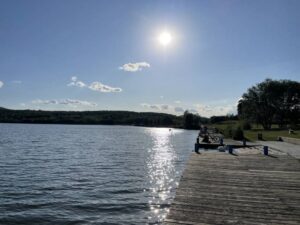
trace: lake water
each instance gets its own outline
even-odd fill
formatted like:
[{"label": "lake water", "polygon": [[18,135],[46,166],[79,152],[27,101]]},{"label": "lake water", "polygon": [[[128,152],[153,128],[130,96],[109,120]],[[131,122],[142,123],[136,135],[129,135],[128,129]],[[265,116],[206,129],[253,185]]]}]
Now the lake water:
[{"label": "lake water", "polygon": [[193,148],[197,132],[177,129],[159,128],[150,128],[123,126],[113,126],[57,125],[1,124],[0,125],[0,224],[40,224],[108,224],[159,224],[167,214],[182,172],[186,162]]}]

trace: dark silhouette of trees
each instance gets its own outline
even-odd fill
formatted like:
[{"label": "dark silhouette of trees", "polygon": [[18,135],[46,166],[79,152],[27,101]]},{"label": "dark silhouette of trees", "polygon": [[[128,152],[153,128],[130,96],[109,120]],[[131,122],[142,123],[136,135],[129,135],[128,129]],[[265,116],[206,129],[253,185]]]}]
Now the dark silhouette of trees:
[{"label": "dark silhouette of trees", "polygon": [[177,116],[168,114],[160,113],[155,113],[147,112],[143,113],[124,111],[86,111],[82,112],[70,111],[53,111],[31,110],[11,110],[3,108],[0,108],[0,122],[5,123],[34,123],[57,124],[91,124],[114,125],[130,125],[139,126],[176,127],[182,127],[182,117]]},{"label": "dark silhouette of trees", "polygon": [[183,128],[186,129],[198,129],[200,128],[200,124],[207,124],[209,121],[209,119],[204,117],[199,116],[201,115],[190,113],[190,112],[186,110],[184,113],[183,118]]},{"label": "dark silhouette of trees", "polygon": [[225,116],[214,116],[210,117],[210,122],[214,124],[214,123],[218,123],[231,120],[238,120],[238,116],[237,115],[229,114]]},{"label": "dark silhouette of trees", "polygon": [[187,111],[181,116],[177,116],[163,113],[141,112],[143,113],[126,111],[54,111],[32,110],[13,110],[0,107],[0,123],[32,123],[55,124],[91,124],[114,125],[129,125],[138,126],[161,127],[170,127],[190,129],[199,129],[199,125],[209,123],[209,119],[198,115],[199,114],[193,114]]},{"label": "dark silhouette of trees", "polygon": [[187,111],[185,111],[183,117],[183,128],[188,129],[193,129],[194,124],[193,123],[193,117],[194,117],[192,113],[190,113]]},{"label": "dark silhouette of trees", "polygon": [[256,123],[261,124],[263,128],[267,130],[271,128],[272,123],[275,123],[279,125],[279,127],[283,127],[288,124],[295,126],[299,123],[300,109],[300,83],[296,81],[286,80],[278,80],[266,79],[266,80],[250,88],[249,88],[247,92],[243,94],[242,98],[239,102],[238,107],[238,114],[241,119],[249,120]]}]

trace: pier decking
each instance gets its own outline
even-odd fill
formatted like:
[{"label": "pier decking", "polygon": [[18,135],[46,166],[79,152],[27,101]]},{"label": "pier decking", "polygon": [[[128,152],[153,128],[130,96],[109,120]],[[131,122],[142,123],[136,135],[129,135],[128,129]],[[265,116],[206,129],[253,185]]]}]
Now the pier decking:
[{"label": "pier decking", "polygon": [[167,225],[186,224],[213,225],[219,224],[225,225],[229,224],[244,225],[264,224],[293,225],[300,224],[300,165],[299,160],[287,155],[265,156],[257,150],[252,150],[242,154],[237,153],[233,155],[223,152],[201,152],[201,154],[193,153],[184,172],[176,192],[176,196],[164,224]]},{"label": "pier decking", "polygon": [[215,149],[221,146],[230,146],[234,148],[240,148],[248,146],[249,147],[256,146],[252,143],[249,145],[245,143],[246,145],[242,144],[244,143],[240,141],[236,141],[231,139],[224,139],[222,144],[220,143],[207,143],[203,142],[195,143],[195,149],[196,153],[199,149]]}]

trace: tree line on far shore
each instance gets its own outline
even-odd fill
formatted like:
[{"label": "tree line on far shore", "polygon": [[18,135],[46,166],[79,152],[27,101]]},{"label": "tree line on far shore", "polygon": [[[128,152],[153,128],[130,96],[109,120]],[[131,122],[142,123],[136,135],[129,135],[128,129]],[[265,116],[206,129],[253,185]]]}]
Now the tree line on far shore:
[{"label": "tree line on far shore", "polygon": [[127,111],[54,111],[32,110],[14,110],[2,108],[0,106],[0,123],[26,123],[49,124],[88,124],[111,125],[132,125],[137,126],[160,127],[171,127],[189,129],[199,129],[200,124],[205,124],[225,121],[228,120],[237,120],[237,116],[232,115],[222,116],[214,116],[210,118],[202,117],[200,115],[191,113],[186,110],[183,115],[179,116],[163,113],[141,112],[142,113]]},{"label": "tree line on far shore", "polygon": [[147,112],[142,113],[127,111],[54,111],[32,110],[13,110],[2,108],[0,108],[0,123],[26,123],[49,124],[88,124],[111,125],[131,125],[138,126],[161,127],[182,127],[182,118],[174,115],[161,113],[157,113]]},{"label": "tree line on far shore", "polygon": [[11,110],[0,107],[0,123],[34,123],[57,124],[91,124],[114,125],[127,125],[157,127],[171,127],[189,129],[199,129],[201,124],[214,124],[221,123],[225,121],[236,120],[240,120],[242,125],[241,129],[250,129],[252,124],[260,124],[266,130],[270,129],[273,124],[277,124],[279,128],[297,128],[299,124],[300,114],[300,83],[296,81],[286,80],[276,80],[266,79],[266,80],[248,89],[243,95],[238,104],[237,111],[238,115],[213,116],[210,118],[203,117],[199,114],[195,114],[185,111],[183,115],[179,116],[163,113],[119,111],[54,111],[32,110]]}]

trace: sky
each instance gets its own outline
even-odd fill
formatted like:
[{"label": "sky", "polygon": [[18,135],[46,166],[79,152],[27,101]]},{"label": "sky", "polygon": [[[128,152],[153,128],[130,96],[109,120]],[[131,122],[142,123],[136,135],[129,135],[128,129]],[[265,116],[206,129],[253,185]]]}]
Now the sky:
[{"label": "sky", "polygon": [[[100,0],[51,0],[39,1],[0,0],[0,106],[13,109],[76,110],[125,110],[143,112],[161,112],[181,115],[185,110],[205,116],[222,115],[236,112],[236,104],[248,88],[268,78],[300,80],[300,0],[255,0],[251,1],[237,0],[150,0]],[[159,37],[166,32],[169,36],[168,44],[163,44]]]}]

